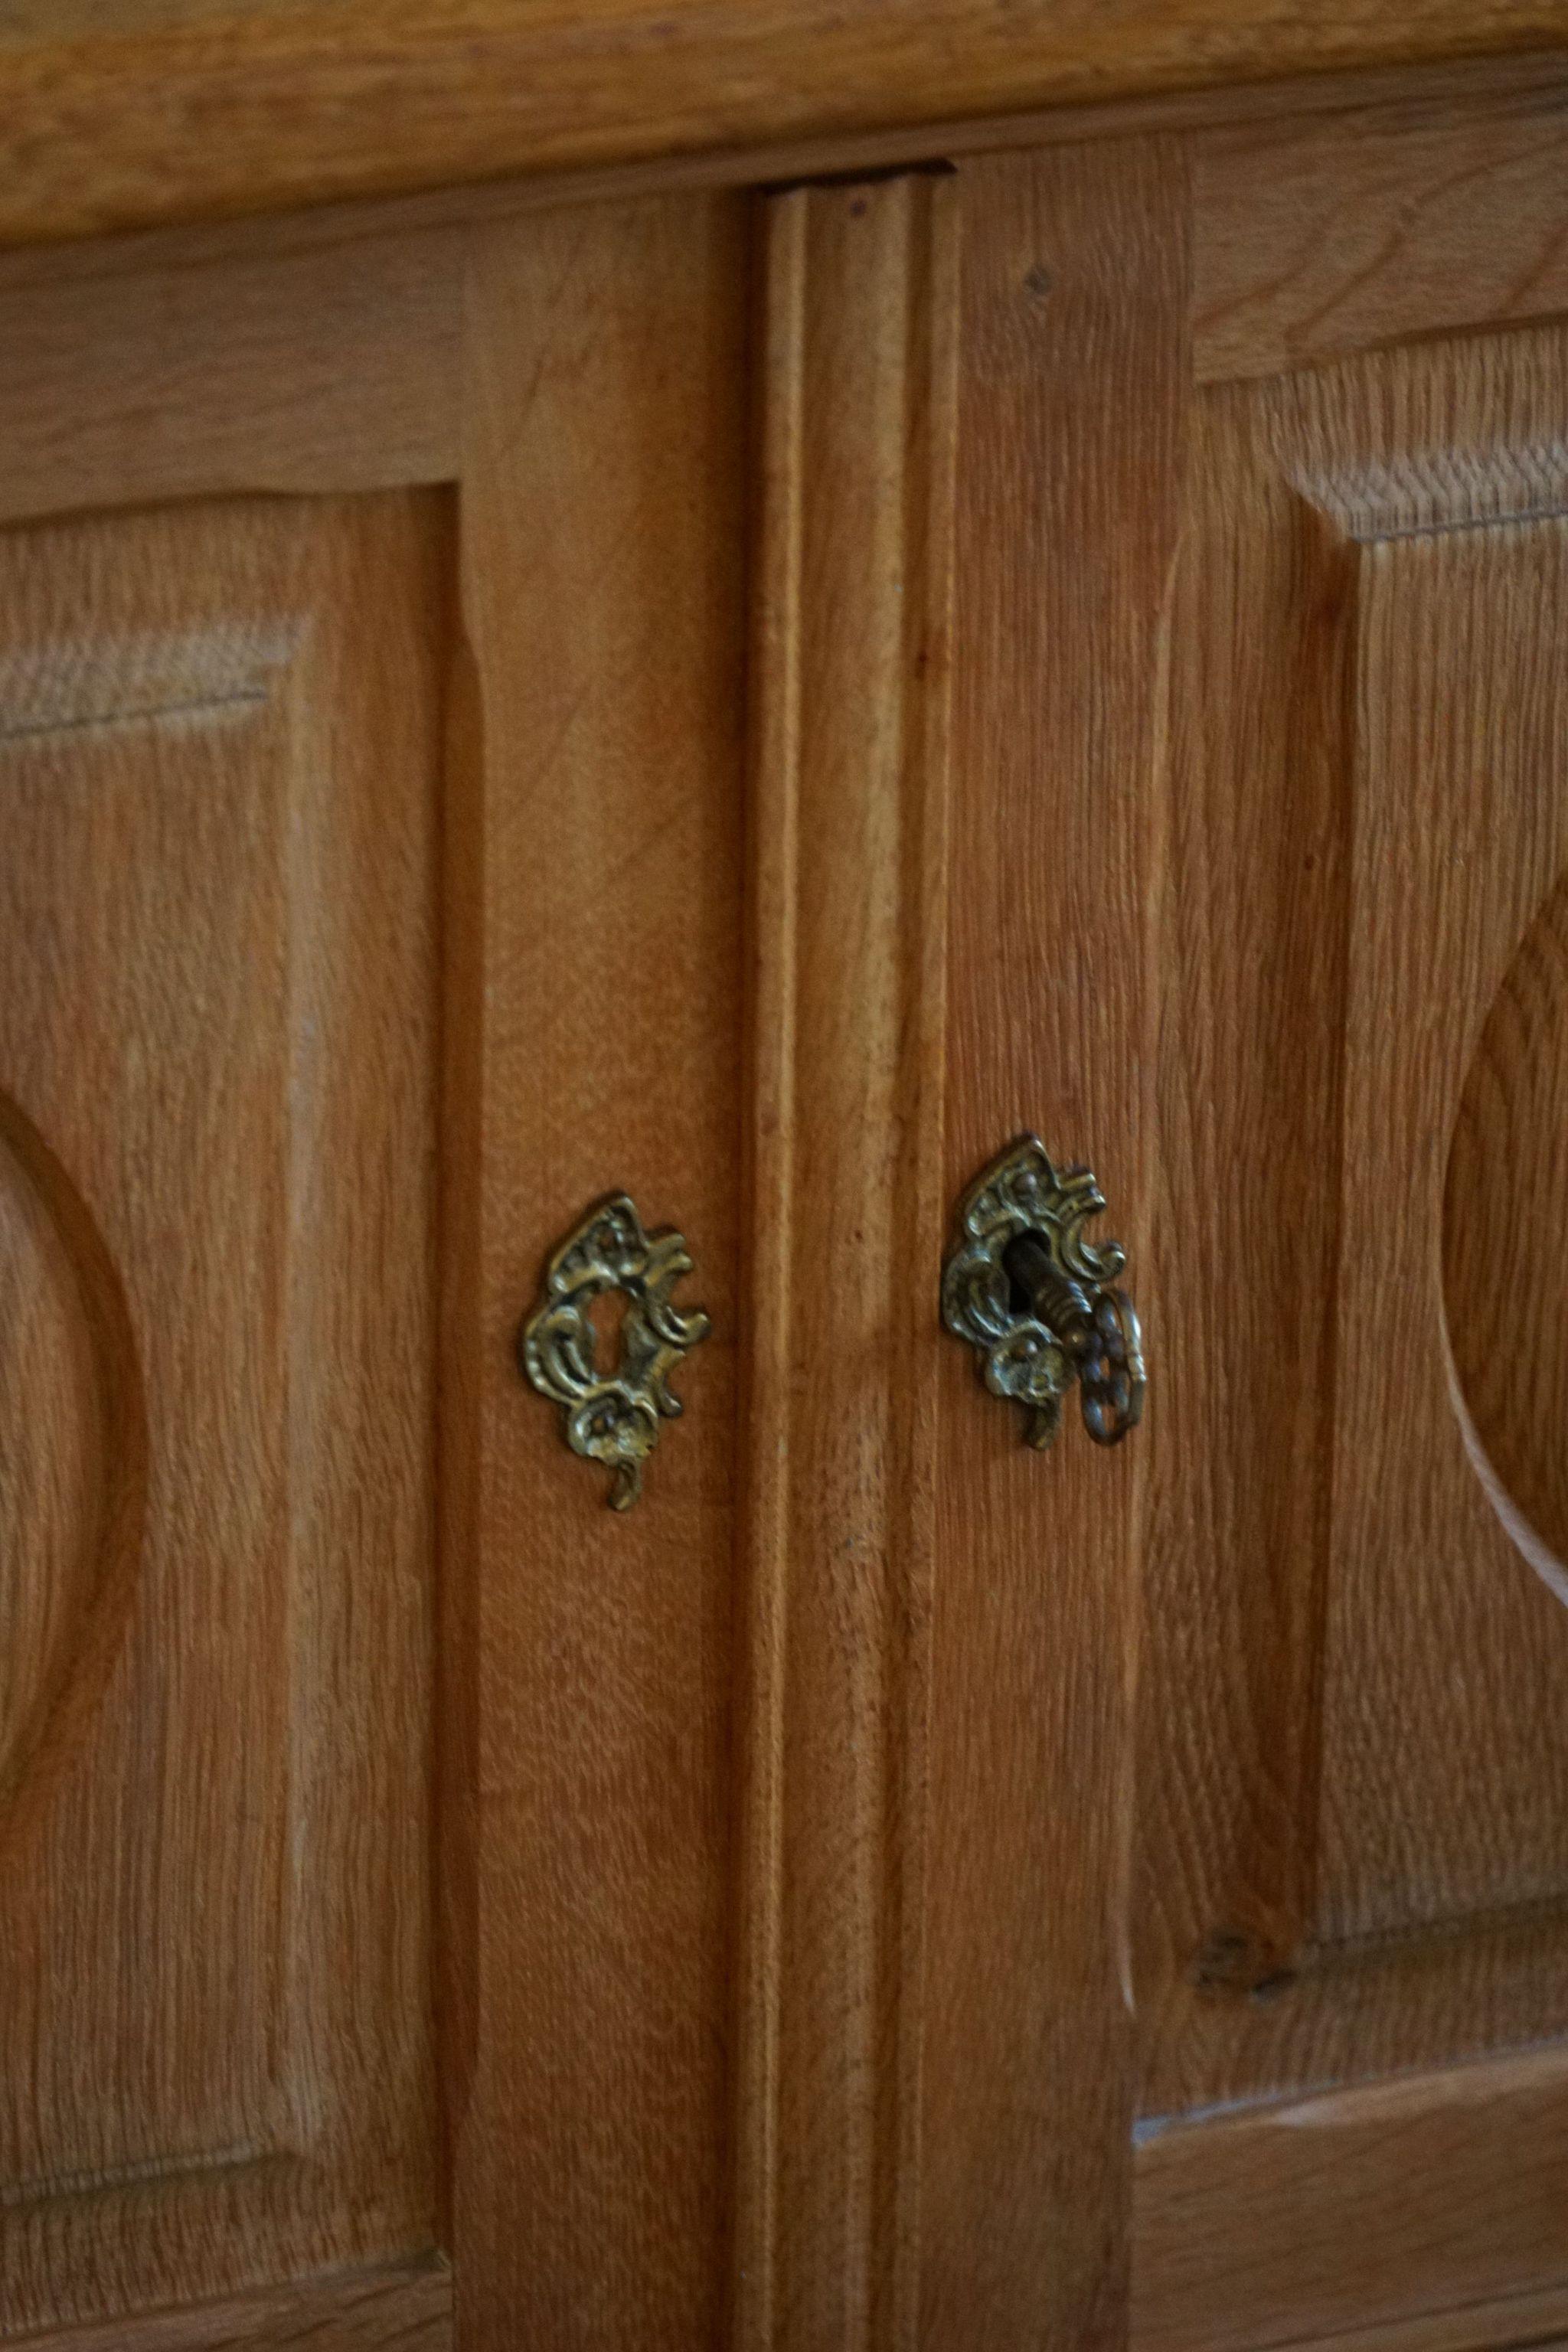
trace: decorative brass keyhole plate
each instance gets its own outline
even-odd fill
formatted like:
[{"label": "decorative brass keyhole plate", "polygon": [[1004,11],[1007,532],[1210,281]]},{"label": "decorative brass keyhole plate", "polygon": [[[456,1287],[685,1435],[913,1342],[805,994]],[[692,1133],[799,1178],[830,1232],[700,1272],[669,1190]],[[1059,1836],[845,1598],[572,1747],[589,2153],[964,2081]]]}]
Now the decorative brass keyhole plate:
[{"label": "decorative brass keyhole plate", "polygon": [[959,1203],[959,1234],[944,1268],[942,1299],[944,1324],[980,1352],[983,1378],[994,1394],[1017,1402],[1028,1412],[1027,1443],[1044,1450],[1059,1427],[1062,1398],[1076,1381],[1088,1433],[1102,1445],[1118,1443],[1141,1419],[1146,1379],[1138,1318],[1125,1292],[1114,1286],[1127,1262],[1118,1244],[1091,1244],[1081,1234],[1084,1222],[1107,1205],[1090,1170],[1075,1166],[1058,1173],[1037,1137],[1024,1134],[984,1170]]},{"label": "decorative brass keyhole plate", "polygon": [[[520,1366],[535,1389],[563,1407],[565,1440],[578,1455],[603,1463],[616,1473],[607,1500],[615,1510],[627,1510],[641,1493],[642,1465],[658,1442],[661,1418],[678,1417],[683,1407],[668,1385],[669,1375],[712,1328],[700,1308],[683,1314],[671,1304],[671,1287],[693,1265],[683,1235],[673,1230],[647,1234],[631,1197],[621,1192],[595,1204],[547,1263],[542,1299],[519,1329]],[[620,1364],[605,1371],[599,1369],[592,1307],[595,1298],[615,1289],[625,1295]]]}]

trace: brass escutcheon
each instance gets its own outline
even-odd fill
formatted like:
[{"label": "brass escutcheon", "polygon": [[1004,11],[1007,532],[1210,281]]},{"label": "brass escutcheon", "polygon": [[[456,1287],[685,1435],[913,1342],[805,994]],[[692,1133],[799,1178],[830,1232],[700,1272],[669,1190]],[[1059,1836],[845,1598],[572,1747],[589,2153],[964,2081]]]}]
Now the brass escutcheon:
[{"label": "brass escutcheon", "polygon": [[959,1234],[944,1266],[941,1308],[946,1328],[980,1352],[983,1380],[994,1394],[1017,1402],[1027,1412],[1026,1441],[1039,1450],[1050,1446],[1060,1424],[1062,1397],[1076,1381],[1086,1428],[1097,1444],[1118,1444],[1142,1417],[1146,1379],[1138,1318],[1125,1291],[1114,1286],[1126,1264],[1125,1252],[1113,1241],[1097,1246],[1084,1240],[1081,1227],[1106,1205],[1092,1171],[1081,1166],[1057,1171],[1037,1137],[1026,1133],[1010,1145],[973,1183],[958,1207]]},{"label": "brass escutcheon", "polygon": [[[642,1465],[657,1443],[662,1418],[678,1418],[683,1408],[667,1382],[690,1349],[710,1335],[710,1320],[700,1308],[683,1314],[671,1304],[671,1287],[693,1267],[684,1237],[675,1230],[647,1234],[631,1197],[623,1191],[596,1202],[547,1262],[541,1302],[519,1328],[518,1356],[523,1374],[540,1392],[563,1407],[564,1438],[575,1454],[605,1464],[615,1474],[607,1501],[617,1512],[628,1509],[641,1495]],[[619,1365],[601,1372],[596,1360],[596,1335],[590,1309],[595,1297],[617,1289],[626,1300]]]}]

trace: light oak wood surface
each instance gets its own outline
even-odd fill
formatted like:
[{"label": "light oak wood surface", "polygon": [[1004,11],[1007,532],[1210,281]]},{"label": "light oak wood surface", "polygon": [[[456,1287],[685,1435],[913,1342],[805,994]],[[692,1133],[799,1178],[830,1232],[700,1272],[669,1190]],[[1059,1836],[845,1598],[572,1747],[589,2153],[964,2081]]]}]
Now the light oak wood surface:
[{"label": "light oak wood surface", "polygon": [[27,0],[0,31],[0,240],[10,243],[584,165],[1221,83],[1537,48],[1568,41],[1563,0],[1405,0],[1396,12],[1366,0],[1287,13],[1261,0],[1134,0],[1110,10],[1088,0],[378,0],[349,9],[339,0],[76,0],[68,9]]},{"label": "light oak wood surface", "polygon": [[21,278],[0,299],[5,354],[1,397],[0,520],[254,490],[327,494],[446,481],[457,473],[464,248],[440,230],[410,236],[352,237],[296,250],[264,234],[194,267],[173,240],[148,239],[131,267],[124,257],[95,273]]},{"label": "light oak wood surface", "polygon": [[1457,107],[1410,88],[1383,101],[1284,122],[1238,121],[1194,142],[1194,356],[1199,380],[1272,375],[1407,337],[1550,318],[1568,308],[1563,221],[1568,196],[1568,118],[1561,88],[1517,86]]},{"label": "light oak wood surface", "polygon": [[133,230],[0,245],[0,287],[56,286],[82,278],[110,279],[158,256],[177,266],[280,255],[347,241],[358,244],[513,218],[522,212],[719,187],[774,188],[821,178],[930,167],[933,161],[1163,131],[1240,131],[1286,124],[1297,129],[1341,116],[1380,133],[1391,117],[1478,123],[1489,108],[1552,105],[1568,85],[1567,30],[1551,46],[1373,69],[1294,72],[1161,92],[979,115],[934,113],[889,126],[729,144],[634,162],[453,181],[412,194],[340,198],[246,213],[155,222]]},{"label": "light oak wood surface", "polygon": [[915,1274],[941,1246],[949,607],[952,589],[956,205],[944,174],[774,197],[767,205],[752,868],[744,1579],[749,1622],[741,1684],[743,1759],[734,2343],[751,2352],[917,2346],[925,1792],[939,1334]]},{"label": "light oak wood surface", "polygon": [[[1560,2048],[1399,2079],[1154,2132],[1139,2149],[1133,2343],[1138,2352],[1251,2352],[1256,2346],[1342,2337],[1358,2346],[1381,2321],[1424,2347],[1534,2345],[1543,2339],[1509,2315],[1508,2303],[1534,2292],[1548,2300],[1547,2340],[1562,2334],[1568,2262],[1568,2212],[1561,2190],[1568,2153],[1568,2055]],[[1464,2306],[1485,2308],[1479,2329]]]},{"label": "light oak wood surface", "polygon": [[[1568,727],[1559,644],[1568,615],[1568,530],[1558,509],[1518,513],[1519,479],[1554,425],[1568,345],[1560,331],[1373,362],[1363,383],[1324,384],[1321,427],[1334,477],[1367,463],[1371,498],[1353,488],[1346,504],[1357,531],[1358,808],[1351,853],[1338,1384],[1334,1454],[1332,1606],[1328,1633],[1321,1934],[1332,1940],[1415,1929],[1471,1912],[1564,1900],[1568,1764],[1559,1735],[1568,1619],[1492,1512],[1453,1408],[1443,1341],[1472,1350],[1471,1318],[1496,1333],[1494,1305],[1473,1293],[1473,1271],[1451,1259],[1445,1304],[1439,1275],[1445,1178],[1463,1086],[1520,942],[1568,861],[1568,816],[1558,784]],[[1518,1223],[1511,1171],[1502,1171],[1471,1210],[1487,1225]],[[1405,448],[1420,452],[1421,498],[1407,536],[1405,485],[1384,486]],[[1431,447],[1435,411],[1452,437],[1447,461]],[[1364,1205],[1394,1197],[1405,1204],[1400,1218],[1371,1215]]]},{"label": "light oak wood surface", "polygon": [[[1226,1353],[1182,1365],[1187,1425],[1160,1461],[1151,1606],[1149,1870],[1144,1939],[1152,2111],[1277,2087],[1373,2051],[1391,2067],[1484,2047],[1505,2018],[1521,2039],[1562,2030],[1547,1915],[1562,1903],[1557,1701],[1568,1628],[1477,1478],[1449,1387],[1450,1348],[1468,1360],[1495,1313],[1451,1254],[1446,1297],[1440,1264],[1449,1139],[1492,1001],[1563,858],[1552,787],[1563,736],[1556,685],[1559,330],[1398,352],[1206,402],[1193,523],[1194,667],[1177,711],[1184,774],[1173,916],[1194,943],[1176,959],[1167,1103],[1170,1274],[1184,1349],[1222,1294],[1257,1301],[1258,1319],[1233,1313]],[[1188,1955],[1188,2075],[1157,2015],[1164,1936]],[[1516,1216],[1500,1171],[1473,1207],[1472,1266]],[[1440,1932],[1475,2015],[1464,2040],[1436,1957],[1416,1963],[1415,1944]],[[1258,814],[1257,830],[1194,831],[1208,793]],[[1281,1977],[1267,2012],[1224,1996]],[[1282,1359],[1273,1299],[1284,1297],[1299,1360]],[[1180,1080],[1200,1052],[1210,1055],[1201,1095]],[[1285,1035],[1294,1085],[1269,1084]],[[1307,1424],[1334,1411],[1331,1439]]]},{"label": "light oak wood surface", "polygon": [[0,2326],[8,2334],[193,2299],[430,2244],[436,2178],[427,1864],[433,1544],[434,958],[439,509],[400,494],[384,500],[227,505],[48,526],[0,541],[0,766],[5,986],[0,1022],[5,1286],[0,1373],[8,1436],[0,1514],[5,1771],[0,1868]]},{"label": "light oak wood surface", "polygon": [[[543,2347],[681,2352],[715,2337],[725,2287],[731,1646],[740,1116],[741,847],[743,772],[744,208],[721,196],[554,215],[522,238],[503,231],[471,259],[460,517],[463,626],[449,784],[447,1214],[453,1218],[447,1341],[448,1889],[446,2054],[458,2336],[466,2352],[510,2352],[524,2330]],[[626,1188],[650,1226],[679,1225],[696,1262],[681,1296],[708,1308],[715,1331],[676,1377],[685,1418],[666,1427],[634,1511],[609,1511],[605,1472],[566,1451],[557,1412],[519,1378],[515,1327],[534,1303],[545,1259],[595,1199]]]},{"label": "light oak wood surface", "polygon": [[[1134,140],[1084,153],[981,162],[964,173],[946,1151],[949,1202],[1022,1127],[1036,1128],[1060,1163],[1091,1160],[1112,1204],[1104,1226],[1128,1246],[1135,1294],[1147,1266],[1152,1003],[1147,989],[1161,751],[1158,684],[1177,514],[1173,464],[1181,419],[1186,297],[1183,156],[1173,142]],[[1105,1453],[1068,1424],[1047,1457],[1023,1445],[1015,1412],[984,1391],[965,1351],[949,1340],[943,1386],[933,1659],[922,2344],[944,2352],[983,2342],[1110,2347],[1123,2340],[1134,2061],[1126,1972],[1132,1680],[1146,1506],[1144,1446]]]},{"label": "light oak wood surface", "polygon": [[[1568,1659],[1552,1437],[1560,1244],[1556,923],[1565,859],[1560,783],[1568,736],[1561,693],[1563,330],[1531,319],[1555,307],[1554,121],[1476,109],[1194,142],[1194,374],[1191,404],[1171,668],[1172,802],[1166,840],[1155,1302],[1170,1334],[1165,1412],[1149,1429],[1155,1508],[1147,1563],[1137,1962],[1146,2138],[1139,2161],[1140,2337],[1200,2345],[1311,2342],[1359,2326],[1374,2342],[1511,2344],[1561,2336],[1560,2151],[1565,1935],[1562,1715]],[[1514,2336],[1508,2300],[1529,2287],[1548,2300],[1536,2334]]]},{"label": "light oak wood surface", "polygon": [[400,2264],[327,2274],[215,2304],[13,2340],[22,2352],[297,2352],[309,2346],[316,2352],[452,2352],[452,2282],[449,2269],[433,2257]]},{"label": "light oak wood surface", "polygon": [[[1562,2194],[1568,1963],[1562,1424],[1565,529],[1563,68],[1398,78],[976,125],[896,178],[767,192],[553,180],[7,255],[0,276],[0,2329],[64,2347],[207,2343],[941,2352],[1158,2347],[1500,2352],[1568,2331]],[[1120,1454],[1068,1428],[1039,1458],[934,1313],[948,1205],[1021,1126],[1097,1167],[1151,1336],[1150,1413]],[[626,1517],[517,1374],[513,1339],[550,1248],[618,1183],[689,1237],[714,1325]],[[193,0],[167,54],[216,59],[232,19]],[[656,128],[696,11],[644,82]],[[81,60],[132,36],[84,7]],[[763,169],[730,152],[680,168],[733,184]],[[281,59],[314,8],[263,17]],[[495,84],[515,125],[551,92]]]}]

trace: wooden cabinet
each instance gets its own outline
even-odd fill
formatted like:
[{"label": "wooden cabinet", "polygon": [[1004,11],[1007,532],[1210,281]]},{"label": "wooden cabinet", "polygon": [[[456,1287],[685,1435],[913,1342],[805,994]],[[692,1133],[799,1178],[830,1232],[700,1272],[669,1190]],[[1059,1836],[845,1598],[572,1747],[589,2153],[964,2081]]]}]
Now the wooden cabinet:
[{"label": "wooden cabinet", "polygon": [[[648,166],[609,184],[519,182],[0,257],[0,2337],[68,2352],[417,2345],[428,2352],[1484,2351],[1568,2341],[1568,1488],[1564,1488],[1568,503],[1568,76],[1548,60],[908,132],[899,152]],[[942,1271],[965,1189],[1021,1129],[1096,1171],[1148,1338],[1149,1411],[1125,1445],[1094,1446],[1072,1407],[1046,1453],[942,1322]],[[623,1189],[692,1256],[676,1298],[711,1318],[626,1511],[518,1363],[546,1260],[596,1199]]]}]

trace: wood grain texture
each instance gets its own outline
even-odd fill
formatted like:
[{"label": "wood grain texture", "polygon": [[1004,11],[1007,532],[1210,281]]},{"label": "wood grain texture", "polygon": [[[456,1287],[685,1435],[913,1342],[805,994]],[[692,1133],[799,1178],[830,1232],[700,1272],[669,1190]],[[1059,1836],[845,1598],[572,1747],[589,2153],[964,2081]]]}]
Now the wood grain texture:
[{"label": "wood grain texture", "polygon": [[1442,2312],[1427,2312],[1414,2319],[1335,2331],[1329,2336],[1296,2340],[1289,2352],[1562,2352],[1568,2340],[1562,2331],[1568,2319],[1568,2286],[1534,2294],[1509,2295]]},{"label": "wood grain texture", "polygon": [[942,174],[790,194],[768,205],[762,394],[763,446],[751,923],[752,992],[745,1566],[750,1634],[742,1687],[744,1767],[734,2342],[748,2352],[913,2347],[919,2339],[917,2248],[925,1751],[938,1348],[929,1283],[940,1250],[947,707],[956,264],[955,189]]},{"label": "wood grain texture", "polygon": [[7,1635],[0,1664],[0,1812],[15,1805],[27,1786],[69,1748],[79,1725],[96,1705],[124,1626],[145,1533],[149,1447],[144,1383],[124,1286],[101,1231],[64,1166],[16,1100],[0,1097],[0,1423],[9,1433],[5,1478],[0,1485],[0,1616]]},{"label": "wood grain texture", "polygon": [[[461,257],[470,232],[533,208],[635,195],[658,173],[731,184],[786,179],[917,153],[922,135],[906,130],[588,174],[555,174],[419,199],[330,205],[304,213],[0,255],[0,520],[253,488],[329,492],[450,479],[458,470]],[[1559,252],[1564,80],[1561,62],[1525,58],[1383,76],[1339,77],[1008,120],[931,126],[931,152],[1124,133],[1155,118],[1194,124],[1194,350],[1201,377],[1261,373],[1436,325],[1478,327],[1548,313],[1563,297]]]},{"label": "wood grain texture", "polygon": [[102,2326],[52,2330],[46,2336],[15,2339],[16,2352],[293,2352],[308,2346],[310,2352],[452,2352],[452,2281],[449,2270],[432,2257],[389,2267],[331,2273],[232,2299]]},{"label": "wood grain texture", "polygon": [[[1560,2336],[1568,2291],[1568,2216],[1561,2190],[1568,2151],[1568,2053],[1556,2049],[1352,2088],[1313,2099],[1154,2132],[1137,2154],[1135,2352],[1232,2352],[1323,2336],[1380,2346],[1379,2323],[1405,2331],[1405,2342],[1492,2347],[1542,2340],[1518,2332],[1507,2304],[1532,2293],[1552,2298],[1545,2329]],[[1494,2305],[1482,2333],[1465,2332],[1464,2305]],[[1436,2319],[1432,2336],[1410,2332]]]},{"label": "wood grain texture", "polygon": [[[16,532],[0,542],[1,1130],[78,1287],[98,1418],[61,1435],[56,1471],[139,1492],[135,1517],[109,1523],[110,1561],[43,1596],[31,1588],[61,1567],[47,1518],[5,1557],[11,1769],[0,1849],[0,2331],[124,2315],[431,2242],[436,2147],[429,2000],[428,1759],[433,1539],[434,822],[444,537],[439,506],[395,496],[384,501],[239,504]],[[59,1413],[75,1376],[65,1370],[14,1410]]]},{"label": "wood grain texture", "polygon": [[[1148,1262],[1152,1011],[1146,970],[1157,923],[1160,680],[1175,533],[1187,303],[1184,156],[1175,142],[1154,139],[965,167],[955,651],[947,1166],[949,1201],[1026,1124],[1061,1159],[1091,1160],[1113,1206],[1106,1226],[1128,1245],[1135,1297]],[[1015,1413],[985,1391],[966,1352],[945,1341],[933,1655],[931,1885],[922,2241],[924,2347],[948,2352],[985,2341],[1079,2352],[1124,2343],[1133,2074],[1126,1955],[1136,1585],[1146,1536],[1143,1439],[1107,1454],[1070,1426],[1045,1458],[1022,1444]],[[1158,1415],[1162,1326],[1150,1332]]]},{"label": "wood grain texture", "polygon": [[[1446,2059],[1563,2031],[1561,1723],[1568,1626],[1476,1476],[1449,1374],[1455,1267],[1445,1303],[1441,1250],[1448,1150],[1477,1045],[1521,941],[1564,869],[1559,778],[1567,733],[1554,648],[1562,622],[1561,330],[1419,344],[1297,377],[1206,395],[1191,514],[1191,661],[1173,673],[1184,796],[1178,815],[1171,1076],[1163,1127],[1194,1149],[1168,1156],[1170,1247],[1160,1257],[1184,1356],[1184,1439],[1157,1454],[1143,1781],[1148,1857],[1140,1974],[1152,2114]],[[1185,813],[1235,764],[1257,822],[1191,835]],[[1181,1008],[1207,965],[1214,1010],[1192,1026]],[[1260,958],[1247,927],[1272,893],[1281,911]],[[1281,1332],[1305,1349],[1295,1382],[1279,1381]],[[1261,1399],[1278,1436],[1255,1456]],[[1300,1479],[1297,1532],[1281,1516]]]},{"label": "wood grain texture", "polygon": [[[1526,929],[1568,866],[1568,817],[1560,786],[1568,724],[1558,646],[1568,619],[1568,527],[1558,513],[1510,521],[1498,514],[1521,467],[1486,460],[1532,394],[1544,422],[1561,398],[1568,341],[1560,331],[1405,355],[1312,390],[1301,418],[1301,463],[1357,532],[1355,821],[1349,879],[1342,1246],[1339,1269],[1332,1602],[1326,1662],[1320,1934],[1333,1939],[1408,1929],[1468,1912],[1563,1898],[1568,1771],[1559,1731],[1568,1691],[1568,1622],[1494,1518],[1452,1407],[1440,1272],[1444,1178],[1463,1087],[1482,1028]],[[1434,519],[1406,535],[1404,485],[1384,486],[1384,466],[1400,449],[1416,450]],[[1434,415],[1447,424],[1443,457],[1431,446]],[[1466,1311],[1450,1281],[1447,1322]],[[1399,1202],[1398,1216],[1367,1213],[1377,1202]],[[1348,487],[1359,458],[1365,487]]]},{"label": "wood grain texture", "polygon": [[1332,2336],[1304,2343],[1291,2352],[1563,2352],[1568,2338],[1560,2332],[1568,2315],[1568,2290],[1555,2290],[1538,2296],[1508,2297],[1384,2327],[1336,2331]]},{"label": "wood grain texture", "polygon": [[1110,11],[1089,0],[685,0],[675,8],[640,0],[378,0],[348,12],[334,0],[123,0],[115,9],[30,7],[0,36],[0,239],[15,243],[204,215],[484,180],[522,171],[589,164],[1277,76],[1540,48],[1568,38],[1563,0],[1407,0],[1396,13],[1361,0],[1333,9],[1284,12],[1259,0],[1133,0]]},{"label": "wood grain texture", "polygon": [[1358,71],[1318,71],[997,114],[931,116],[886,127],[754,142],[593,168],[551,169],[431,188],[416,194],[347,198],[249,215],[203,217],[140,230],[0,247],[0,295],[123,275],[257,264],[344,243],[358,245],[384,236],[419,242],[567,205],[627,202],[645,195],[722,188],[779,188],[819,178],[931,168],[934,161],[1154,131],[1249,133],[1266,157],[1265,128],[1294,131],[1324,118],[1349,113],[1402,124],[1446,114],[1468,118],[1490,109],[1535,114],[1562,106],[1568,89],[1568,48],[1561,47]]},{"label": "wood grain texture", "polygon": [[[727,2189],[728,1882],[740,1056],[746,243],[743,205],[705,197],[549,216],[483,244],[470,268],[461,516],[464,633],[449,789],[447,1444],[447,1965],[444,1991],[458,2336],[467,2352],[510,2352],[516,2344],[685,2352],[719,2336]],[[697,1263],[683,1294],[710,1309],[715,1332],[679,1375],[686,1416],[665,1432],[635,1510],[608,1512],[603,1474],[567,1452],[556,1412],[521,1381],[513,1340],[548,1255],[595,1198],[624,1185],[651,1224],[679,1224]]]},{"label": "wood grain texture", "polygon": [[1200,381],[1267,375],[1411,337],[1525,323],[1568,310],[1568,112],[1562,89],[1520,88],[1466,101],[1415,93],[1383,106],[1350,107],[1290,125],[1276,122],[1218,127],[1194,142],[1194,359]]},{"label": "wood grain texture", "polygon": [[1552,1901],[1460,1918],[1428,1931],[1344,1943],[1306,1943],[1253,1988],[1250,1948],[1240,1936],[1200,1944],[1201,1970],[1189,1948],[1185,1963],[1156,1974],[1146,1938],[1153,1910],[1147,1901],[1137,1910],[1140,2038],[1145,2054],[1139,2105],[1148,2121],[1223,2109],[1232,2103],[1367,2080],[1387,2074],[1481,2061],[1495,2053],[1568,2036],[1563,1906]]},{"label": "wood grain texture", "polygon": [[1568,1127],[1568,1044],[1563,1034],[1568,972],[1568,882],[1561,878],[1525,932],[1486,1018],[1459,1097],[1449,1153],[1443,1217],[1443,1279],[1447,1329],[1471,1457],[1507,1529],[1562,1600],[1568,1600],[1568,1495],[1558,1437],[1568,1406],[1563,1393],[1568,1310],[1562,1236],[1568,1229],[1562,1139]]},{"label": "wood grain texture", "polygon": [[439,234],[352,237],[296,252],[239,243],[199,264],[163,249],[118,254],[103,270],[0,281],[0,520],[247,490],[342,492],[449,479],[457,470],[461,258],[452,237]]},{"label": "wood grain texture", "polygon": [[1337,530],[1285,480],[1267,425],[1240,399],[1198,404],[1190,420],[1184,550],[1174,596],[1156,1099],[1160,1139],[1151,1281],[1164,1337],[1164,1409],[1145,1433],[1152,1486],[1139,1794],[1144,1864],[1138,1906],[1140,2000],[1147,2033],[1161,1977],[1207,1993],[1265,1985],[1298,1961],[1315,1905],[1323,1593],[1330,1534],[1332,1342],[1342,1200],[1331,1167],[1342,1076],[1346,842],[1344,712],[1351,663],[1344,633],[1350,558]]}]

